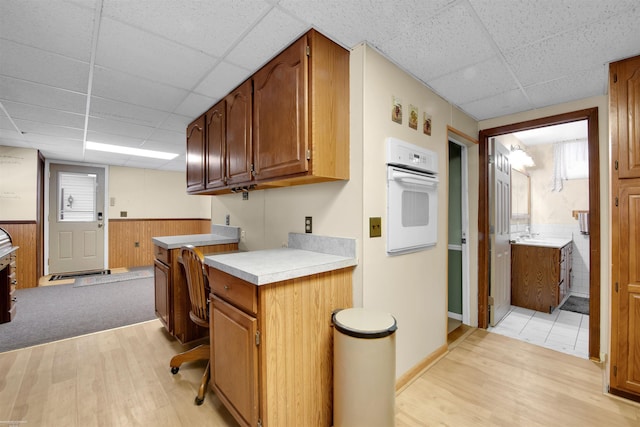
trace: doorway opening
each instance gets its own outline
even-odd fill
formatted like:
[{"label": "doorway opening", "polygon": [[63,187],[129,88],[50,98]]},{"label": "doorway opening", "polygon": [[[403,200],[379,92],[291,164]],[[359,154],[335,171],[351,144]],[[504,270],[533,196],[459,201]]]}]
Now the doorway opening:
[{"label": "doorway opening", "polygon": [[468,247],[467,243],[468,229],[468,198],[469,194],[468,187],[468,173],[467,146],[450,135],[448,145],[448,293],[448,334],[462,325],[470,325],[471,321],[470,315]]},{"label": "doorway opening", "polygon": [[[600,208],[598,122],[597,108],[593,108],[484,130],[480,131],[480,170],[479,185],[480,189],[479,206],[479,269],[478,286],[479,290],[478,309],[478,323],[480,328],[487,328],[489,324],[492,253],[490,246],[492,231],[490,224],[491,201],[490,192],[490,139],[516,132],[586,120],[587,124],[588,170],[588,213],[587,226],[589,231],[588,258],[589,332],[588,357],[593,360],[599,360],[600,346]],[[522,231],[530,233],[531,229]]]}]

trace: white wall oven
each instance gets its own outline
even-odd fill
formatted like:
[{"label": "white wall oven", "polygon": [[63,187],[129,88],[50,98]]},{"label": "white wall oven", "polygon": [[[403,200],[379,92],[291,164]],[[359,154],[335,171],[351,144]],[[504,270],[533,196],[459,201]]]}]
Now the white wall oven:
[{"label": "white wall oven", "polygon": [[391,255],[402,254],[422,250],[436,244],[437,240],[438,161],[436,152],[393,138],[387,138],[387,253]]}]

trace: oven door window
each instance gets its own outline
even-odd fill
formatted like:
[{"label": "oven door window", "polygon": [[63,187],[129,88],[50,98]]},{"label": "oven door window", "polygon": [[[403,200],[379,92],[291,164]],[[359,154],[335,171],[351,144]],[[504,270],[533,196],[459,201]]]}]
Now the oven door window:
[{"label": "oven door window", "polygon": [[414,227],[427,226],[429,223],[429,194],[425,192],[406,190],[402,192],[402,210],[401,208],[402,224],[403,227]]}]

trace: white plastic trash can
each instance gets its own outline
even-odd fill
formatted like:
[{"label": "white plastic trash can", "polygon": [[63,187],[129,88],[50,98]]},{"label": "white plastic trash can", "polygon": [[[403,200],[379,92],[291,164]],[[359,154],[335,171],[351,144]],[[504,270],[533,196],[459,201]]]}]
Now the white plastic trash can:
[{"label": "white plastic trash can", "polygon": [[334,327],[334,376],[333,395],[334,427],[388,427],[395,425],[395,332],[397,327],[395,318],[389,313],[366,310],[359,307],[335,311],[331,317]]}]

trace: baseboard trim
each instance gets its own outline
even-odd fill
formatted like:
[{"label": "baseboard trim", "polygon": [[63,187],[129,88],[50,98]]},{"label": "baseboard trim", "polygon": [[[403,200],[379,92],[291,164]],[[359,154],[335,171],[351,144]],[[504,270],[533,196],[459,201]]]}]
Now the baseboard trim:
[{"label": "baseboard trim", "polygon": [[445,343],[433,352],[400,377],[396,382],[396,395],[400,393],[413,382],[418,378],[435,363],[443,357],[448,351],[448,345]]}]

